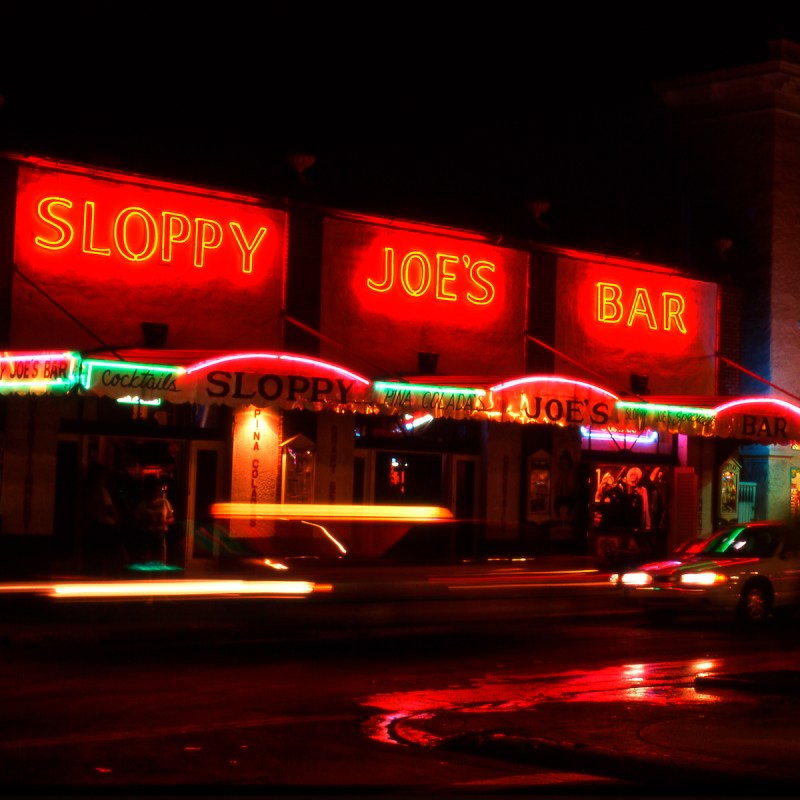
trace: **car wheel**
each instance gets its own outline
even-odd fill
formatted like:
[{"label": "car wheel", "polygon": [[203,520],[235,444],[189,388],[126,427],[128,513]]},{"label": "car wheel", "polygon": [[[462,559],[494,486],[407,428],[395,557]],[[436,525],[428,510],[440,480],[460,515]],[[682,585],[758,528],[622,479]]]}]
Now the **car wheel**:
[{"label": "car wheel", "polygon": [[764,623],[772,615],[772,595],[769,587],[762,584],[751,584],[743,590],[738,609],[738,618],[744,622],[752,624]]}]

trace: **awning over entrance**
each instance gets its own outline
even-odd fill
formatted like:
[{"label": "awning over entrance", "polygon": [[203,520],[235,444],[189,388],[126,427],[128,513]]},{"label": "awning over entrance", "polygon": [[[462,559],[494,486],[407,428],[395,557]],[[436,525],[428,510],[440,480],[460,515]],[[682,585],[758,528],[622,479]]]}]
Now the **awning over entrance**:
[{"label": "awning over entrance", "polygon": [[416,420],[445,418],[456,419],[481,418],[486,416],[486,406],[487,388],[476,381],[472,386],[469,378],[420,377],[402,381],[375,380],[373,384],[373,410],[379,413],[392,415],[397,414],[411,417]]},{"label": "awning over entrance", "polygon": [[615,413],[617,424],[628,430],[644,431],[651,430],[662,433],[707,436],[713,436],[715,432],[715,407],[720,401],[715,397],[677,396],[652,396],[645,399],[632,397],[620,398],[616,404]]},{"label": "awning over entrance", "polygon": [[734,399],[715,407],[715,435],[722,437],[728,437],[746,440],[764,444],[776,444],[787,445],[800,441],[800,407],[783,399],[771,397],[752,397]]},{"label": "awning over entrance", "polygon": [[371,382],[366,378],[335,364],[307,356],[278,352],[250,352],[232,353],[185,351],[128,351],[121,359],[120,352],[82,359],[80,383],[84,391],[133,403],[154,404],[159,402],[240,405],[313,410],[363,410],[371,401]]},{"label": "awning over entrance", "polygon": [[788,444],[800,442],[800,406],[780,398],[760,396],[742,398],[708,397],[649,397],[645,399],[624,398],[617,402],[617,417],[628,426],[640,429],[651,428],[662,432],[730,438],[767,444]]},{"label": "awning over entrance", "polygon": [[561,426],[601,426],[609,424],[618,398],[612,391],[587,382],[565,376],[533,375],[507,381],[490,386],[485,402],[487,416],[496,421],[512,421],[522,423],[546,423]]},{"label": "awning over entrance", "polygon": [[498,422],[535,423],[582,427],[628,435],[647,431],[732,438],[764,444],[786,445],[800,442],[800,406],[781,398],[762,396],[738,398],[673,396],[621,397],[600,386],[566,376],[532,375],[494,383],[481,378],[420,376],[410,380],[372,381],[340,365],[309,356],[282,352],[230,352],[199,350],[120,349],[84,356],[76,352],[0,353],[0,395],[32,395],[61,394],[75,390],[134,404],[186,403],[268,407],[283,409],[328,410],[405,415],[414,418],[484,419]]}]

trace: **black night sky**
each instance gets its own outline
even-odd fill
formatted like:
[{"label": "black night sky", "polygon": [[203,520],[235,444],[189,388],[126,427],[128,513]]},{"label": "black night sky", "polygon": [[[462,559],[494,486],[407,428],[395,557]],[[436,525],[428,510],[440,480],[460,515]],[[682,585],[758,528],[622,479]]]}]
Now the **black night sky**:
[{"label": "black night sky", "polygon": [[[547,10],[542,4],[495,2],[488,8],[461,3],[327,4],[296,2],[140,3],[127,6],[96,0],[68,4],[5,3],[0,13],[4,41],[0,77],[0,150],[46,155],[276,198],[294,195],[348,209],[448,224],[495,234],[677,263],[680,258],[680,218],[686,178],[673,160],[666,112],[659,101],[658,82],[766,59],[771,38],[798,40],[800,14],[769,3],[732,12],[730,4],[620,4]],[[316,157],[301,183],[286,158],[295,152]],[[545,200],[550,208],[536,223],[530,205]]]}]

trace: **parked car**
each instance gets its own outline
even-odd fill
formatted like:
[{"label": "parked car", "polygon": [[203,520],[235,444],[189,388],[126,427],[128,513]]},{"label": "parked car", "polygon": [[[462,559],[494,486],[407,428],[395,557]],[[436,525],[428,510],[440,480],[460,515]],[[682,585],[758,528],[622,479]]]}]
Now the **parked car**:
[{"label": "parked car", "polygon": [[624,597],[635,603],[654,617],[666,617],[687,612],[720,610],[734,614],[741,620],[751,623],[762,623],[778,611],[800,607],[800,528],[777,521],[753,521],[729,526],[701,542],[696,540],[667,560],[653,562],[613,574],[610,581],[623,592]]}]

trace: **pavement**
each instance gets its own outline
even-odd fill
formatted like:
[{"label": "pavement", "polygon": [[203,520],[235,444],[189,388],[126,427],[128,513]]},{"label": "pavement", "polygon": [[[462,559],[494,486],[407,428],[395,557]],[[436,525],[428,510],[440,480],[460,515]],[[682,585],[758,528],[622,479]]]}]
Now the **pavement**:
[{"label": "pavement", "polygon": [[[689,690],[697,693],[698,701],[671,702],[668,697],[637,698],[603,701],[603,713],[598,713],[598,702],[576,697],[503,707],[448,708],[395,720],[391,735],[403,743],[500,759],[525,767],[535,767],[576,775],[571,791],[575,795],[656,796],[702,797],[717,796],[769,797],[800,796],[800,669],[772,669],[697,674]],[[539,560],[540,568],[555,571],[590,569],[594,560],[584,556],[555,556]],[[606,604],[597,591],[599,606],[594,613],[614,613],[614,603]],[[576,606],[567,602],[562,613],[575,613]],[[585,609],[586,594],[578,599]]]},{"label": "pavement", "polygon": [[[577,796],[762,797],[800,797],[800,670],[761,670],[710,674],[695,676],[692,687],[703,703],[662,701],[655,691],[652,703],[645,698],[598,703],[596,699],[583,701],[579,695],[566,701],[540,702],[529,708],[451,708],[396,721],[392,735],[401,742],[497,759],[524,767],[564,773],[556,782],[560,795],[567,791]],[[545,794],[553,789],[553,784],[544,787]]]}]

